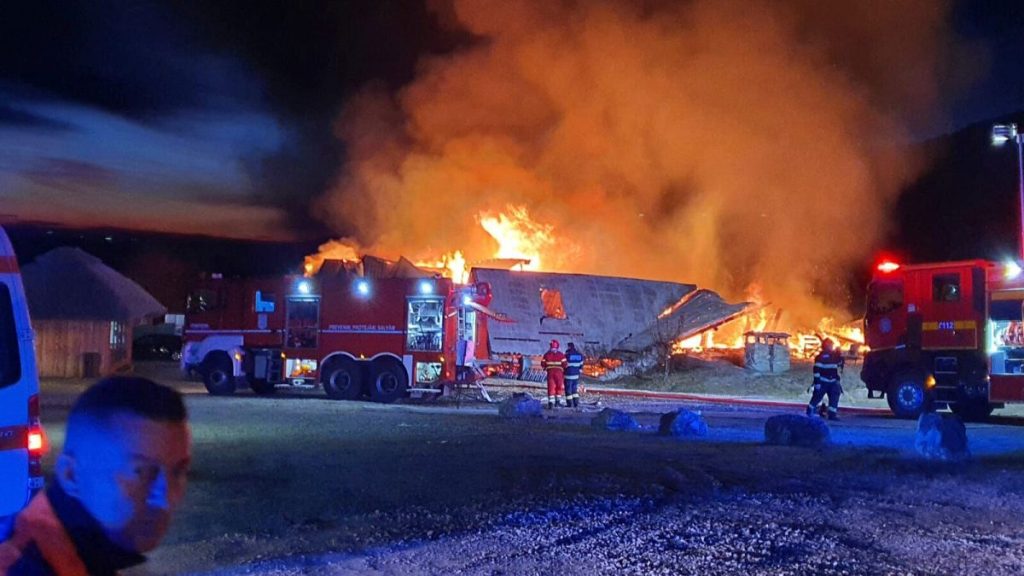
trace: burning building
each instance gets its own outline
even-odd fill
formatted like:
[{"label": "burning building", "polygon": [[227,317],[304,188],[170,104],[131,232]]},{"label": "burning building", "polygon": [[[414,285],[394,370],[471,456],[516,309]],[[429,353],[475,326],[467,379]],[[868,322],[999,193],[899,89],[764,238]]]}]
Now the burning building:
[{"label": "burning building", "polygon": [[514,321],[488,324],[488,343],[492,356],[504,359],[531,358],[543,354],[551,340],[572,341],[590,357],[624,359],[633,361],[661,357],[670,352],[675,341],[698,335],[743,315],[749,308],[749,303],[730,304],[712,291],[698,288],[692,284],[590,275],[519,271],[475,268],[471,276],[477,281],[490,283],[495,308]]}]

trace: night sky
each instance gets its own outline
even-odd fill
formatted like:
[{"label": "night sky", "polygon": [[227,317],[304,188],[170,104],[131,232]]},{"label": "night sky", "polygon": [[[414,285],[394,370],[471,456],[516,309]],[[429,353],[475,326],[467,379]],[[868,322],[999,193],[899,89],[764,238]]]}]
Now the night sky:
[{"label": "night sky", "polygon": [[[356,92],[369,84],[394,92],[412,80],[423,57],[456,52],[476,40],[448,22],[444,3],[408,0],[265,2],[246,0],[174,1],[43,0],[7,3],[0,28],[0,221],[39,221],[72,226],[105,226],[242,238],[309,239],[340,232],[310,214],[311,201],[326,192],[344,165],[346,149],[335,133],[339,111]],[[1015,0],[956,1],[949,12],[951,28],[974,57],[944,80],[949,95],[939,121],[918,131],[914,138],[930,138],[1024,109],[1024,14]]]}]

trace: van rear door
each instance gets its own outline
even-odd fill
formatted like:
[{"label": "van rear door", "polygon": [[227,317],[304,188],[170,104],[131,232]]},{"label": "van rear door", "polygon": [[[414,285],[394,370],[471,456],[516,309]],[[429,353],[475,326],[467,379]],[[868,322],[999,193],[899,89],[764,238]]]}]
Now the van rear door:
[{"label": "van rear door", "polygon": [[14,514],[26,505],[32,491],[41,487],[42,479],[39,464],[41,446],[35,447],[30,453],[29,444],[40,442],[38,382],[27,304],[16,259],[6,233],[0,227],[0,479],[0,529],[4,517]]}]

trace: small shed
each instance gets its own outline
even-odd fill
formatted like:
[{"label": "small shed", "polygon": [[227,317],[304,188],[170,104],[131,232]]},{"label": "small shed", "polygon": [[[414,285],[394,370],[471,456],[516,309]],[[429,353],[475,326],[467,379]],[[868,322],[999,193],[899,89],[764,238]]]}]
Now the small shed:
[{"label": "small shed", "polygon": [[35,336],[37,361],[40,377],[93,378],[111,374],[130,367],[132,336],[134,327],[166,313],[166,308],[136,283],[104,264],[97,258],[77,248],[64,247],[46,253],[21,269]]},{"label": "small shed", "polygon": [[758,372],[771,373],[787,372],[790,368],[790,351],[788,343],[789,334],[776,332],[751,332],[744,333],[745,341],[745,367]]}]

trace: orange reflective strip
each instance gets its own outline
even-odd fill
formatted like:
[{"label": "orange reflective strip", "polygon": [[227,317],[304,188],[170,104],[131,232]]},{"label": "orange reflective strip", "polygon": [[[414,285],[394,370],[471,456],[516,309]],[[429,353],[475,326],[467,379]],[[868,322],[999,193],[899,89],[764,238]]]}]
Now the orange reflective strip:
[{"label": "orange reflective strip", "polygon": [[19,270],[16,258],[9,256],[0,256],[0,273],[18,273]]},{"label": "orange reflective strip", "polygon": [[7,450],[26,449],[28,429],[27,425],[0,428],[0,451]]}]

